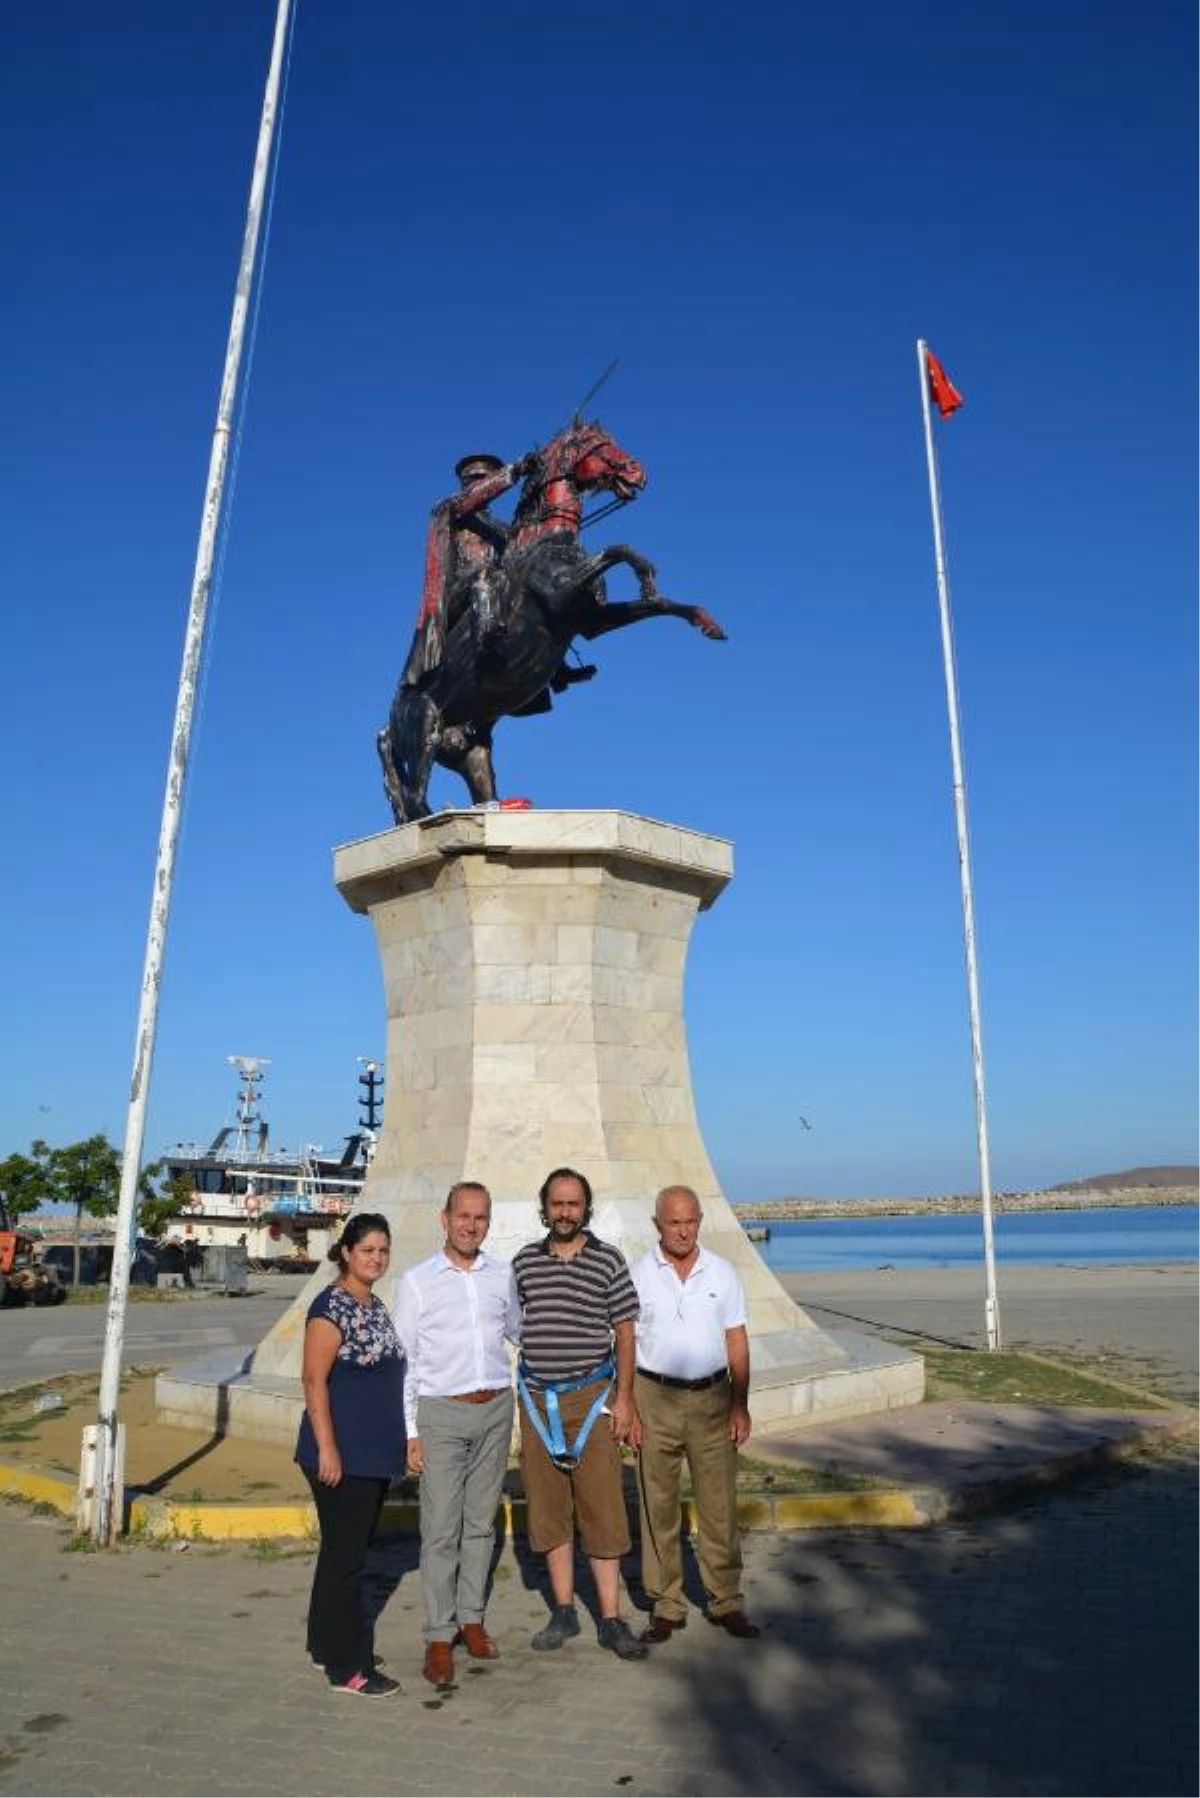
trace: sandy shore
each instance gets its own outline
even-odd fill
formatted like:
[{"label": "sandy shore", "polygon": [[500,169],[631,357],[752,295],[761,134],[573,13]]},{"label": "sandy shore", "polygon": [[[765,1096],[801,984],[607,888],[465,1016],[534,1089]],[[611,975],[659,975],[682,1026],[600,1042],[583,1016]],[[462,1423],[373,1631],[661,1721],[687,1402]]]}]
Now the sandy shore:
[{"label": "sandy shore", "polygon": [[[1198,1386],[1200,1291],[1194,1262],[1136,1265],[999,1267],[997,1278],[1002,1334],[1005,1345],[1105,1359],[1113,1376],[1196,1404]],[[781,1282],[818,1323],[830,1328],[855,1328],[892,1336],[910,1335],[962,1346],[983,1346],[983,1266],[977,1269],[889,1270],[780,1275]]]}]

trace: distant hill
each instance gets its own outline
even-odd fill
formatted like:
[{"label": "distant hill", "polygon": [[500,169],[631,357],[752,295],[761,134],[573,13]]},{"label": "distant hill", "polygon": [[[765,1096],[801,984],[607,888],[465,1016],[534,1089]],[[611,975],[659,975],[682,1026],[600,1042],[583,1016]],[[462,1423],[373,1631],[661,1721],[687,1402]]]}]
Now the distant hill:
[{"label": "distant hill", "polygon": [[1063,1183],[1047,1189],[1054,1192],[1109,1191],[1188,1187],[1200,1187],[1200,1167],[1193,1165],[1139,1167],[1119,1172],[1087,1177]]}]

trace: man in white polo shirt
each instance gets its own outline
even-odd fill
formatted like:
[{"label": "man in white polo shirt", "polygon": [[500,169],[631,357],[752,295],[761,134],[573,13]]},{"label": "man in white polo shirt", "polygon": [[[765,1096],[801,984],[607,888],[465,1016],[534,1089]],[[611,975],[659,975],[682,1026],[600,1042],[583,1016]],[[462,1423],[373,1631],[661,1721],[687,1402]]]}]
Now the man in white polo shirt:
[{"label": "man in white polo shirt", "polygon": [[699,1244],[702,1213],[696,1193],[677,1184],[659,1192],[653,1215],[660,1243],[638,1259],[631,1270],[641,1306],[636,1329],[636,1402],[642,1426],[639,1466],[642,1583],[653,1604],[653,1617],[640,1640],[659,1644],[687,1625],[680,1538],[682,1464],[686,1457],[696,1502],[700,1573],[707,1593],[707,1618],[737,1638],[757,1637],[761,1630],[744,1613],[741,1589],[742,1561],[736,1511],[736,1454],[751,1432],[748,1398],[750,1360],[744,1293],[733,1265]]},{"label": "man in white polo shirt", "polygon": [[466,1180],[452,1187],[441,1215],[445,1247],[396,1281],[393,1312],[407,1359],[405,1394],[409,1470],[420,1475],[421,1580],[425,1655],[423,1677],[436,1686],[450,1685],[454,1677],[453,1646],[460,1641],[473,1658],[495,1659],[500,1651],[483,1625],[495,1517],[510,1449],[514,1412],[510,1364],[505,1344],[520,1340],[520,1308],[511,1266],[481,1249],[490,1224],[491,1200],[486,1187]]}]

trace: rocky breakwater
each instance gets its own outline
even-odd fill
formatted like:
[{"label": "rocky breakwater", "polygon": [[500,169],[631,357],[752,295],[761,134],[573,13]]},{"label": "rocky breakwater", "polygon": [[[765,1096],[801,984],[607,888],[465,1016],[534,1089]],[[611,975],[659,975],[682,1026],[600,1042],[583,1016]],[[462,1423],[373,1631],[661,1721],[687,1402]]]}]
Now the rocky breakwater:
[{"label": "rocky breakwater", "polygon": [[[786,1197],[773,1200],[733,1203],[732,1210],[744,1224],[824,1219],[943,1215],[977,1213],[981,1203],[978,1195],[953,1194],[918,1197],[868,1197],[838,1200],[812,1197]],[[996,1212],[1067,1211],[1105,1207],[1148,1207],[1196,1205],[1200,1197],[1200,1186],[1179,1184],[1167,1186],[1152,1186],[1055,1188],[993,1194],[993,1202]]]}]

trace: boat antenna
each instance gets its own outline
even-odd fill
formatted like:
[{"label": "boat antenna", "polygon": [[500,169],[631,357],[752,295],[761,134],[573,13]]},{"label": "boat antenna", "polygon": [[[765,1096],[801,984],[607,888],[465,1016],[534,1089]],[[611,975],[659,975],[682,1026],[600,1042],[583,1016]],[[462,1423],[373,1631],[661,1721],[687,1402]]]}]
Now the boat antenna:
[{"label": "boat antenna", "polygon": [[365,1115],[359,1117],[360,1127],[372,1133],[377,1132],[380,1126],[380,1112],[382,1105],[381,1089],[384,1083],[379,1071],[379,1063],[371,1058],[357,1057],[365,1072],[358,1076],[358,1083],[364,1090],[359,1096],[359,1105],[365,1108]]},{"label": "boat antenna", "polygon": [[256,1110],[265,1068],[270,1065],[269,1058],[241,1056],[229,1056],[227,1061],[238,1070],[240,1085],[238,1097],[237,1128],[237,1152],[244,1156],[252,1151],[251,1130],[258,1125],[259,1137],[257,1146],[260,1152],[265,1149],[267,1138],[267,1127]]}]

